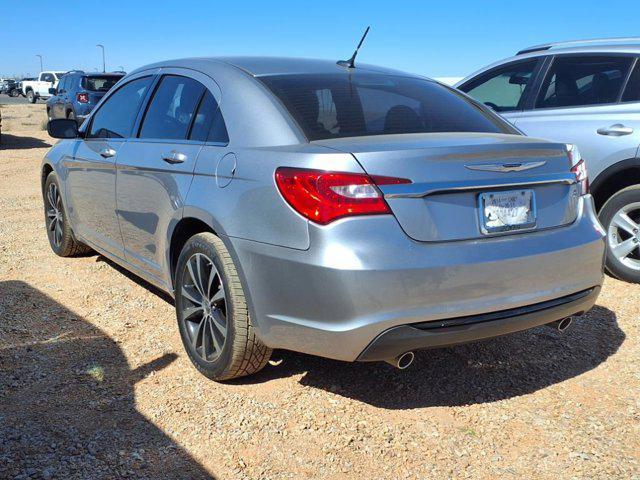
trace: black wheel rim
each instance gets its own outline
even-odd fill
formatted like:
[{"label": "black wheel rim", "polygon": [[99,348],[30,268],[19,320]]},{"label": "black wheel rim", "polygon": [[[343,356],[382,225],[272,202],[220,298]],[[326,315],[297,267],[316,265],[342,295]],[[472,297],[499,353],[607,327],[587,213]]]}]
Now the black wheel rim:
[{"label": "black wheel rim", "polygon": [[59,248],[62,244],[63,232],[64,218],[62,214],[62,204],[60,195],[56,183],[51,183],[47,190],[46,201],[47,199],[46,213],[47,227],[49,235],[54,245]]},{"label": "black wheel rim", "polygon": [[181,321],[189,343],[200,359],[206,362],[213,362],[221,355],[227,336],[227,315],[226,300],[223,281],[212,260],[204,254],[196,253],[191,256],[185,264],[179,293],[181,302],[179,317]]}]

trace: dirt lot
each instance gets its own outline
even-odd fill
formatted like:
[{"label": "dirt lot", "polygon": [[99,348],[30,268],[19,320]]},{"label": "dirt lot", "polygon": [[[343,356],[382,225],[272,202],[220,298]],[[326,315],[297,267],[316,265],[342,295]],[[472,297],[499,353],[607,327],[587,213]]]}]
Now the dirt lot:
[{"label": "dirt lot", "polygon": [[608,278],[597,306],[562,336],[547,327],[479,344],[419,353],[415,365],[402,373],[385,364],[347,364],[286,352],[275,352],[281,364],[267,367],[260,375],[229,384],[214,384],[195,372],[183,352],[170,300],[97,255],[62,260],[51,253],[45,236],[39,180],[39,163],[52,141],[42,129],[44,104],[3,106],[3,138],[0,165],[0,478],[333,478],[640,478],[640,288]]}]

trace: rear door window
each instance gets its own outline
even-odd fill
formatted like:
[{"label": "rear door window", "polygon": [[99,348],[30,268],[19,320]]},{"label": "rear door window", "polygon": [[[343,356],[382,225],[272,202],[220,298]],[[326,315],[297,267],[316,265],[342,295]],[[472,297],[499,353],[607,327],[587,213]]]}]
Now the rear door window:
[{"label": "rear door window", "polygon": [[534,77],[534,72],[539,62],[538,58],[535,59],[501,66],[484,73],[459,88],[477,100],[500,112],[514,111],[522,108],[525,93],[531,88]]},{"label": "rear door window", "polygon": [[631,57],[617,56],[612,57],[598,56],[561,56],[555,58],[546,76],[536,102],[536,108],[566,108],[614,103],[618,101],[622,87],[627,76],[633,60]]},{"label": "rear door window", "polygon": [[207,91],[199,106],[190,132],[189,139],[197,141],[205,141],[228,144],[228,136],[224,120],[217,102],[211,93]]},{"label": "rear door window", "polygon": [[88,135],[89,138],[126,138],[130,136],[137,115],[152,80],[152,77],[141,77],[126,84],[120,88],[109,97],[93,117]]},{"label": "rear door window", "polygon": [[197,106],[205,90],[204,86],[197,81],[187,77],[168,75],[163,77],[151,101],[144,118],[139,136],[141,138],[166,139],[186,139]]}]

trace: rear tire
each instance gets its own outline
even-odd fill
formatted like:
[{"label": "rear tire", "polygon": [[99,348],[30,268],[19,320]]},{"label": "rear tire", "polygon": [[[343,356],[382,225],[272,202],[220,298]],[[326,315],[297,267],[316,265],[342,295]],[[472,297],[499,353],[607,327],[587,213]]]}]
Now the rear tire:
[{"label": "rear tire", "polygon": [[606,270],[612,275],[621,280],[633,283],[640,283],[640,186],[636,185],[624,189],[614,194],[604,205],[598,214],[607,234]]},{"label": "rear tire", "polygon": [[89,252],[91,249],[85,245],[75,240],[62,200],[61,192],[56,173],[52,172],[46,178],[43,194],[45,217],[45,224],[50,245],[55,254],[62,257],[68,257],[77,256]]},{"label": "rear tire", "polygon": [[32,90],[28,90],[26,94],[27,101],[32,104],[35,104],[37,99],[33,91]]},{"label": "rear tire", "polygon": [[217,381],[228,380],[256,373],[266,365],[273,351],[257,338],[248,310],[243,289],[234,263],[223,242],[212,233],[200,233],[190,238],[183,248],[177,263],[175,283],[175,304],[179,329],[185,350],[196,369],[208,378]]}]

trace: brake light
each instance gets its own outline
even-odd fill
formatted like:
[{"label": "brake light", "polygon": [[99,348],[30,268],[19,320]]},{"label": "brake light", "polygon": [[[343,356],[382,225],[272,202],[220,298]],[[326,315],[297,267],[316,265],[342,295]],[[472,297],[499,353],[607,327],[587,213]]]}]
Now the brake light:
[{"label": "brake light", "polygon": [[276,183],[282,195],[292,208],[305,217],[314,222],[325,225],[339,218],[350,216],[381,214],[390,214],[390,210],[377,185],[412,183],[407,179],[391,177],[373,176],[357,173],[335,172],[284,167],[279,167],[275,174]]},{"label": "brake light", "polygon": [[576,176],[576,182],[581,186],[581,195],[589,194],[589,183],[587,166],[579,151],[577,146],[569,144],[567,147],[567,153],[572,165],[570,171]]},{"label": "brake light", "polygon": [[87,93],[77,93],[77,101],[80,103],[89,103],[89,97]]}]

